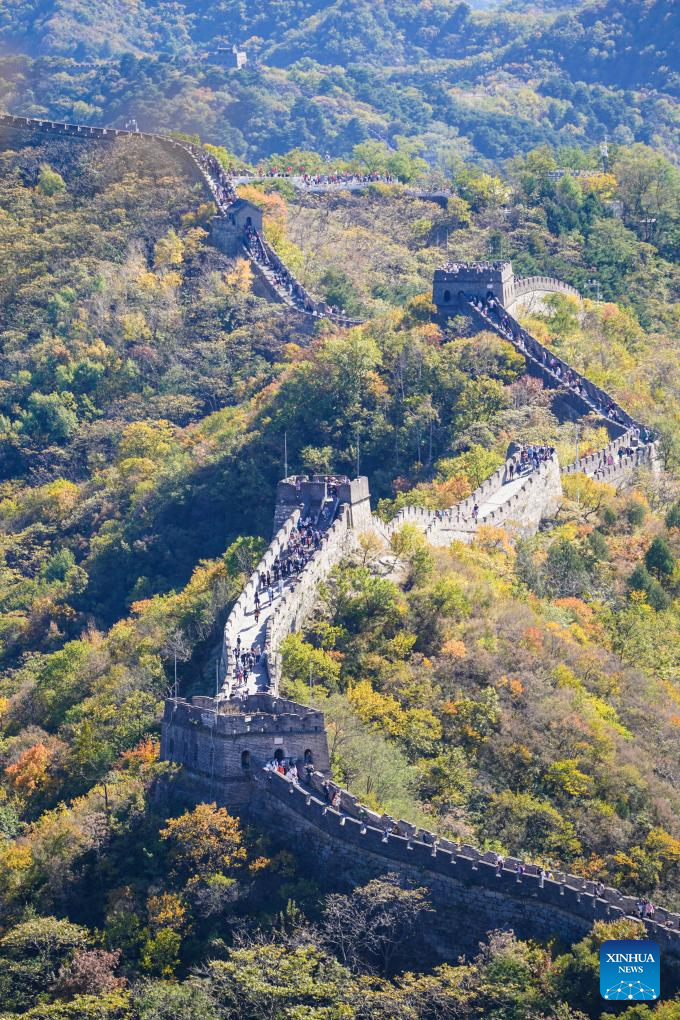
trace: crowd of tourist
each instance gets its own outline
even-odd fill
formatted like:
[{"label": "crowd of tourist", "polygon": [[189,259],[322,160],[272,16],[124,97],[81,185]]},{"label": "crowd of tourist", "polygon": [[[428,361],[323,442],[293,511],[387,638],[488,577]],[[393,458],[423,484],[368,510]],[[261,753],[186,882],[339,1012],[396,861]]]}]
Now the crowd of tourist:
[{"label": "crowd of tourist", "polygon": [[343,171],[311,174],[303,168],[296,170],[291,166],[283,168],[258,169],[254,172],[236,171],[232,172],[231,176],[238,178],[248,177],[254,179],[276,179],[293,180],[307,187],[333,186],[337,187],[361,185],[375,183],[384,183],[389,184],[398,183],[398,178],[391,174],[374,172],[366,173],[361,173],[353,171]]},{"label": "crowd of tourist", "polygon": [[553,375],[560,385],[566,388],[589,404],[592,409],[602,416],[624,427],[632,422],[612,400],[608,398],[567,365],[556,358],[516,323],[504,310],[495,296],[490,292],[485,299],[469,295],[468,300],[471,305],[493,324],[498,332],[511,342],[523,353],[528,355],[538,362]]},{"label": "crowd of tourist", "polygon": [[300,520],[291,533],[286,548],[279,553],[274,560],[270,569],[259,573],[258,586],[254,594],[254,610],[255,622],[259,622],[260,613],[263,606],[272,605],[276,597],[283,595],[286,581],[303,571],[314,552],[320,548],[322,543],[322,531],[312,523],[307,517],[304,521]]},{"label": "crowd of tourist", "polygon": [[190,150],[196,160],[212,183],[213,191],[218,206],[223,212],[237,197],[235,190],[226,172],[215,156],[199,147],[191,145]]},{"label": "crowd of tourist", "polygon": [[547,445],[540,445],[526,444],[521,447],[507,463],[506,482],[512,481],[519,476],[529,474],[539,468],[541,464],[550,461],[556,454],[555,448]]},{"label": "crowd of tourist", "polygon": [[297,309],[309,315],[324,315],[344,323],[350,323],[346,311],[337,306],[315,301],[288,269],[279,259],[273,260],[259,234],[250,224],[244,228],[243,243],[252,259],[269,271],[271,281],[282,296],[287,296]]},{"label": "crowd of tourist", "polygon": [[502,268],[503,263],[499,261],[488,261],[468,262],[462,263],[454,261],[449,261],[441,267],[444,271],[457,274],[463,271],[467,273],[487,274],[491,271],[497,271]]},{"label": "crowd of tourist", "polygon": [[646,897],[640,897],[636,902],[636,908],[639,918],[643,920],[648,919],[654,919],[655,908],[652,902]]},{"label": "crowd of tourist", "polygon": [[310,782],[314,769],[311,751],[306,751],[302,759],[291,757],[274,757],[266,762],[264,766],[265,771],[275,772],[287,778],[292,782],[297,784],[303,779]]}]

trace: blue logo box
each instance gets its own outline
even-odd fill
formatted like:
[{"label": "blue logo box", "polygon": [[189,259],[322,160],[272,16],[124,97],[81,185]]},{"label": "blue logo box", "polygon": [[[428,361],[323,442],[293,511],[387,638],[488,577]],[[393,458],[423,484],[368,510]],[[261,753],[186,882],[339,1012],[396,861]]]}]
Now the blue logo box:
[{"label": "blue logo box", "polygon": [[600,990],[602,998],[611,1001],[650,1001],[658,999],[660,995],[660,949],[657,942],[649,940],[608,940],[602,944],[600,952]]}]

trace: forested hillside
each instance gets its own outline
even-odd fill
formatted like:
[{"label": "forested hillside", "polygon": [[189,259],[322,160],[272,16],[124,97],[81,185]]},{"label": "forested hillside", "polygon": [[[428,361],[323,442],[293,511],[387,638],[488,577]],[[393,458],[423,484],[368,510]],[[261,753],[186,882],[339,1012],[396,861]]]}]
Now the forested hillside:
[{"label": "forested hillside", "polygon": [[[216,205],[156,141],[131,136],[101,141],[22,133],[2,123],[0,156],[0,1020],[675,1020],[680,1020],[680,976],[664,965],[661,1003],[607,1004],[598,993],[599,950],[603,940],[646,936],[635,917],[596,923],[586,937],[527,942],[499,929],[461,960],[422,937],[437,908],[430,889],[387,872],[365,885],[335,868],[311,869],[307,845],[281,849],[285,811],[268,826],[181,794],[181,768],[159,758],[164,698],[215,694],[225,621],[270,539],[277,483],[284,473],[366,474],[378,523],[328,575],[303,626],[281,644],[282,694],[325,712],[333,778],[370,808],[504,857],[518,855],[550,877],[563,871],[680,912],[680,226],[678,5],[660,0],[478,3],[402,0],[215,0],[20,0],[0,6],[0,106],[10,112],[101,125],[128,123],[202,144],[224,168],[245,175],[238,193],[263,211],[263,238],[313,296],[364,322],[348,329],[273,302],[245,250],[228,257],[210,239]],[[522,349],[481,318],[455,318],[444,332],[433,320],[432,273],[443,262],[511,259],[517,276],[556,276],[583,296],[556,295],[516,313],[534,337],[618,401],[658,440],[656,470],[638,468],[625,485],[571,471],[539,530],[480,523],[472,542],[434,548],[413,524],[391,525],[408,506],[442,511],[460,503],[505,463],[510,443],[547,446],[563,466],[605,447],[613,422],[594,412],[574,420],[528,368]],[[295,187],[293,173],[372,179],[356,191]],[[249,56],[237,71],[233,46]]]},{"label": "forested hillside", "polygon": [[[196,132],[207,141],[226,145],[242,158],[257,159],[301,146],[346,157],[353,145],[367,138],[412,138],[434,169],[446,169],[454,158],[502,159],[545,141],[554,144],[589,143],[608,135],[619,142],[654,142],[673,154],[679,150],[672,100],[678,93],[678,62],[669,42],[678,32],[678,7],[664,2],[600,3],[566,11],[551,5],[518,10],[498,4],[478,10],[463,2],[375,4],[360,0],[249,5],[235,3],[129,4],[120,0],[99,4],[62,0],[58,3],[17,3],[0,12],[0,101],[13,112],[98,123],[122,123],[134,116],[141,127]],[[250,62],[241,72],[234,69],[233,45],[244,46]]]},{"label": "forested hillside", "polygon": [[[680,559],[677,343],[677,174],[649,149],[613,150],[611,174],[553,179],[554,153],[542,149],[514,162],[505,178],[460,168],[447,207],[410,197],[401,186],[375,185],[362,195],[297,196],[280,181],[243,190],[264,209],[268,237],[319,293],[357,307],[370,321],[346,333],[322,325],[311,342],[288,312],[255,296],[249,263],[223,257],[207,242],[211,203],[155,148],[130,138],[111,145],[56,142],[7,150],[2,155],[2,461],[0,907],[2,1017],[156,1020],[192,1014],[220,1018],[265,1016],[274,983],[282,1017],[305,1016],[318,1007],[339,1018],[478,1016],[495,1003],[497,1017],[600,1017],[595,960],[601,939],[639,931],[633,922],[601,927],[572,951],[539,949],[496,935],[475,961],[409,976],[403,949],[431,907],[423,890],[403,891],[389,881],[348,894],[312,881],[260,831],[244,830],[225,811],[205,806],[182,812],[157,794],[173,776],[157,759],[160,710],[176,667],[183,694],[211,691],[219,627],[270,532],[274,485],[282,472],[284,431],[291,470],[352,471],[361,441],[361,463],[385,519],[408,503],[443,508],[465,496],[503,460],[509,439],[553,443],[564,463],[607,440],[596,420],[562,424],[510,345],[489,334],[445,343],[431,321],[426,282],[450,244],[472,259],[503,245],[523,272],[557,273],[587,289],[594,263],[605,302],[586,301],[584,316],[562,297],[531,321],[531,328],[660,431],[664,472],[625,491],[579,476],[565,481],[563,502],[549,529],[527,542],[500,528],[483,528],[474,547],[434,552],[407,526],[386,554],[370,542],[331,576],[307,629],[283,647],[286,691],[323,707],[329,723],[334,774],[369,804],[417,820],[460,839],[614,883],[624,890],[678,907],[678,563]],[[343,912],[371,927],[378,898],[384,939],[339,950],[334,931]],[[393,158],[379,147],[358,150],[355,159]],[[401,167],[419,168],[405,151]]]}]

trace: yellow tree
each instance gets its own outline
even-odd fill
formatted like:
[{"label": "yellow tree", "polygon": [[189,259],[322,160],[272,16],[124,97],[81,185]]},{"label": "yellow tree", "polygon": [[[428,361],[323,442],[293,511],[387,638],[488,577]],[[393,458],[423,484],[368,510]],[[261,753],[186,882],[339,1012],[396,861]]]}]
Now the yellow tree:
[{"label": "yellow tree", "polygon": [[242,844],[242,835],[238,820],[230,815],[224,808],[218,808],[215,803],[198,805],[177,818],[169,820],[166,827],[160,831],[160,836],[170,844],[170,855],[178,868],[193,875],[203,876],[220,873],[237,867],[246,861],[246,851]]}]

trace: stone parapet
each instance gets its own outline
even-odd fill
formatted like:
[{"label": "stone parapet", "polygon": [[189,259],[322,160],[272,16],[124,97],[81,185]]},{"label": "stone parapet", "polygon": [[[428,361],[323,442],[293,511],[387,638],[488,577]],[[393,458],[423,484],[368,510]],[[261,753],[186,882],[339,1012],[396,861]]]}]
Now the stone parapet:
[{"label": "stone parapet", "polygon": [[[377,874],[395,871],[414,875],[417,881],[429,886],[437,913],[454,910],[458,925],[469,926],[465,949],[492,928],[512,928],[520,937],[543,939],[557,936],[568,944],[584,936],[596,920],[608,921],[635,915],[635,900],[607,887],[598,893],[595,883],[560,871],[550,880],[536,865],[526,864],[523,873],[515,870],[519,860],[507,857],[502,868],[497,868],[496,855],[444,839],[404,822],[386,824],[381,816],[360,807],[355,798],[331,784],[330,794],[339,793],[339,805],[333,808],[322,794],[317,777],[309,790],[278,774],[265,772],[252,775],[259,792],[251,801],[251,808],[260,820],[283,811],[289,822],[277,828],[292,833],[292,841],[303,845],[326,869],[336,860],[347,861],[350,874],[358,868]],[[644,921],[650,937],[659,942],[664,954],[680,962],[680,916],[657,907],[654,920]]]}]

